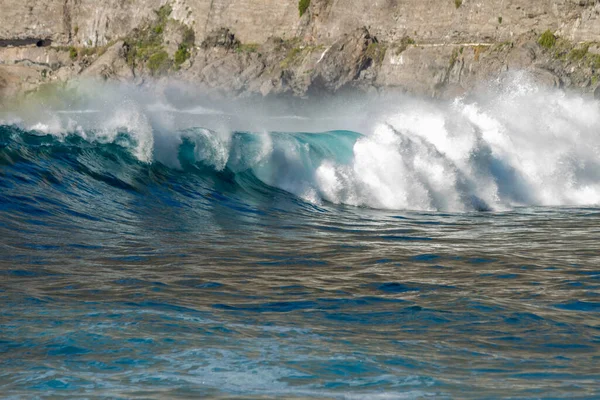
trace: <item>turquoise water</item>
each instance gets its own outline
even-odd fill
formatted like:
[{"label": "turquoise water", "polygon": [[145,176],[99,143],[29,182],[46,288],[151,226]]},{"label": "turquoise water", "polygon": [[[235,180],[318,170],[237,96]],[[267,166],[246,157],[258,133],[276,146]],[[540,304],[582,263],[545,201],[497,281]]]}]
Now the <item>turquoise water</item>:
[{"label": "turquoise water", "polygon": [[[600,132],[592,111],[585,122],[568,120],[577,140],[591,139],[579,146],[569,146],[565,137],[558,138],[563,153],[538,155],[538,165],[554,175],[529,175],[527,146],[514,153],[499,150],[503,142],[481,136],[471,148],[446,119],[451,145],[470,155],[462,161],[442,144],[386,123],[373,134],[342,130],[317,133],[236,131],[227,135],[192,125],[159,132],[155,122],[114,123],[114,128],[90,129],[74,116],[77,123],[53,131],[46,125],[5,121],[0,128],[0,391],[7,398],[51,397],[56,398],[390,398],[600,398],[600,210],[593,195],[600,181],[595,134]],[[434,105],[421,112],[424,119],[409,125],[436,120]],[[91,112],[85,118],[93,123],[107,114]],[[400,143],[389,137],[385,127],[395,131]],[[139,126],[151,126],[150,137]],[[405,163],[399,168],[394,153]]]}]

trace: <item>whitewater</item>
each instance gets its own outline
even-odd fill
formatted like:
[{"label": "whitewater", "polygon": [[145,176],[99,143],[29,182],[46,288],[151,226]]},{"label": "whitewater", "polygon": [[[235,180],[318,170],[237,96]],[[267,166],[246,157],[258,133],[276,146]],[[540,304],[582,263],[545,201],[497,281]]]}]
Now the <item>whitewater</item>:
[{"label": "whitewater", "polygon": [[0,108],[0,393],[6,398],[338,398],[342,399],[455,398],[598,398],[600,351],[600,224],[600,100],[537,86],[521,73],[509,82],[496,83],[464,97],[441,100],[402,94],[349,94],[320,99],[216,97],[176,82],[144,88],[120,84],[77,82],[55,92],[41,93]]},{"label": "whitewater", "polygon": [[64,110],[48,107],[31,111],[29,116],[6,115],[2,125],[11,125],[34,135],[50,134],[58,143],[73,135],[94,143],[115,143],[125,148],[141,163],[159,162],[171,168],[181,168],[180,150],[186,143],[193,148],[190,163],[198,163],[217,171],[250,172],[266,185],[284,190],[316,205],[325,202],[391,210],[443,210],[447,211],[502,210],[520,206],[574,206],[595,205],[600,202],[600,114],[597,101],[537,88],[521,77],[496,95],[436,102],[400,97],[381,99],[367,103],[348,99],[346,103],[321,106],[318,117],[306,117],[315,107],[295,107],[296,114],[269,113],[269,103],[253,110],[252,103],[216,104],[211,108],[191,104],[177,105],[138,90],[132,94],[131,88],[113,88]]}]

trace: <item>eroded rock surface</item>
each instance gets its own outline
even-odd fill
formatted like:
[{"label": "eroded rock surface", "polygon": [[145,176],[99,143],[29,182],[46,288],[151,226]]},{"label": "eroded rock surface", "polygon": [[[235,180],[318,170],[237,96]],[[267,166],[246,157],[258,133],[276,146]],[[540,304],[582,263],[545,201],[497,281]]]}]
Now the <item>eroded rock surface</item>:
[{"label": "eroded rock surface", "polygon": [[[527,71],[541,84],[597,94],[600,75],[600,0],[508,0],[503,2],[464,0],[460,4],[452,0],[387,0],[375,2],[368,0],[312,0],[309,9],[300,17],[296,0],[190,0],[74,1],[6,0],[0,18],[0,97],[5,98],[35,89],[42,84],[63,82],[81,77],[134,82],[141,84],[167,79],[188,81],[209,90],[240,96],[249,94],[315,96],[351,89],[364,91],[399,90],[430,96],[456,96],[480,85],[500,81],[514,71]],[[539,37],[546,30],[557,36],[556,44],[550,47],[540,46]]]}]

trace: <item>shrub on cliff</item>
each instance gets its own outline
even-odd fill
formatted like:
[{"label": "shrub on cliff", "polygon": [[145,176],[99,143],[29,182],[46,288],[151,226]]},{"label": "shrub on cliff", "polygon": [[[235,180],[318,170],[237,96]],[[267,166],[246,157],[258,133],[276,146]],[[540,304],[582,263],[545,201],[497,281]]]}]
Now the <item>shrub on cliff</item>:
[{"label": "shrub on cliff", "polygon": [[[126,56],[127,61],[132,67],[141,66],[146,66],[152,75],[159,75],[166,72],[173,67],[177,69],[191,56],[195,41],[195,34],[193,29],[170,18],[172,11],[171,6],[167,4],[154,11],[156,18],[141,27],[134,30],[130,37],[125,39],[126,46],[128,49]],[[167,31],[167,24],[172,24],[178,29],[181,36],[181,40],[172,60],[169,56],[164,47],[165,39],[164,35]]]},{"label": "shrub on cliff", "polygon": [[166,72],[170,67],[172,65],[167,52],[163,50],[153,54],[148,58],[147,66],[150,71],[153,75],[158,75]]},{"label": "shrub on cliff", "polygon": [[568,56],[569,60],[574,61],[580,61],[585,58],[588,52],[590,46],[589,44],[585,44],[581,47],[572,49],[569,54]]},{"label": "shrub on cliff", "polygon": [[180,66],[182,64],[190,57],[190,53],[188,49],[184,44],[180,44],[177,51],[175,52],[174,57],[174,61],[176,66]]},{"label": "shrub on cliff", "polygon": [[156,19],[152,22],[140,29],[136,28],[131,36],[124,41],[130,46],[130,50],[127,55],[127,60],[130,65],[134,66],[139,62],[143,63],[147,61],[156,54],[163,52],[163,35],[167,22],[169,16],[172,11],[170,5],[166,5],[154,11],[156,15]]},{"label": "shrub on cliff", "polygon": [[177,50],[174,55],[174,63],[177,68],[187,60],[191,55],[191,49],[193,48],[195,41],[195,34],[192,28],[183,25],[181,29],[182,29],[182,41],[179,45]]},{"label": "shrub on cliff", "polygon": [[154,11],[157,17],[157,25],[159,25],[163,27],[166,23],[168,18],[172,12],[172,7],[168,4],[161,6],[159,9]]},{"label": "shrub on cliff", "polygon": [[537,42],[543,47],[547,49],[549,49],[555,46],[557,38],[556,37],[550,30],[546,30],[540,37]]},{"label": "shrub on cliff", "polygon": [[309,7],[310,3],[310,0],[299,0],[298,7],[300,17],[302,17]]}]

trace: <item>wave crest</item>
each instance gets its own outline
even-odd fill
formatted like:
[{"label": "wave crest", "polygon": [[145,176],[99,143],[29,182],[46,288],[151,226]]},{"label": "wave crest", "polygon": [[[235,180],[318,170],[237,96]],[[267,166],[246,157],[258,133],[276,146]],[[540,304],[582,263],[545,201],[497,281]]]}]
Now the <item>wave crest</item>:
[{"label": "wave crest", "polygon": [[[79,110],[45,110],[42,118],[11,118],[10,123],[19,126],[25,135],[50,134],[58,144],[75,135],[88,143],[116,144],[130,152],[139,162],[147,164],[157,163],[176,169],[185,169],[185,165],[200,165],[216,172],[225,171],[234,175],[250,174],[265,185],[284,190],[313,203],[327,202],[385,209],[440,210],[458,211],[479,210],[500,210],[518,206],[583,206],[600,204],[600,106],[595,100],[536,89],[526,84],[523,90],[512,90],[495,95],[443,103],[406,98],[365,107],[355,132],[341,130],[322,133],[300,133],[297,127],[308,123],[305,117],[256,116],[251,106],[235,113],[210,107],[210,113],[199,113],[203,108],[197,105],[185,109],[130,99],[112,104],[104,109],[95,103]],[[357,118],[353,108],[354,115],[329,113],[312,119],[313,124],[346,126]],[[294,131],[282,133],[269,129],[269,124],[287,119]],[[246,120],[249,129],[245,132],[232,128],[233,115],[242,126]],[[3,129],[5,146],[10,146],[6,124]],[[265,129],[254,129],[262,123]]]}]

